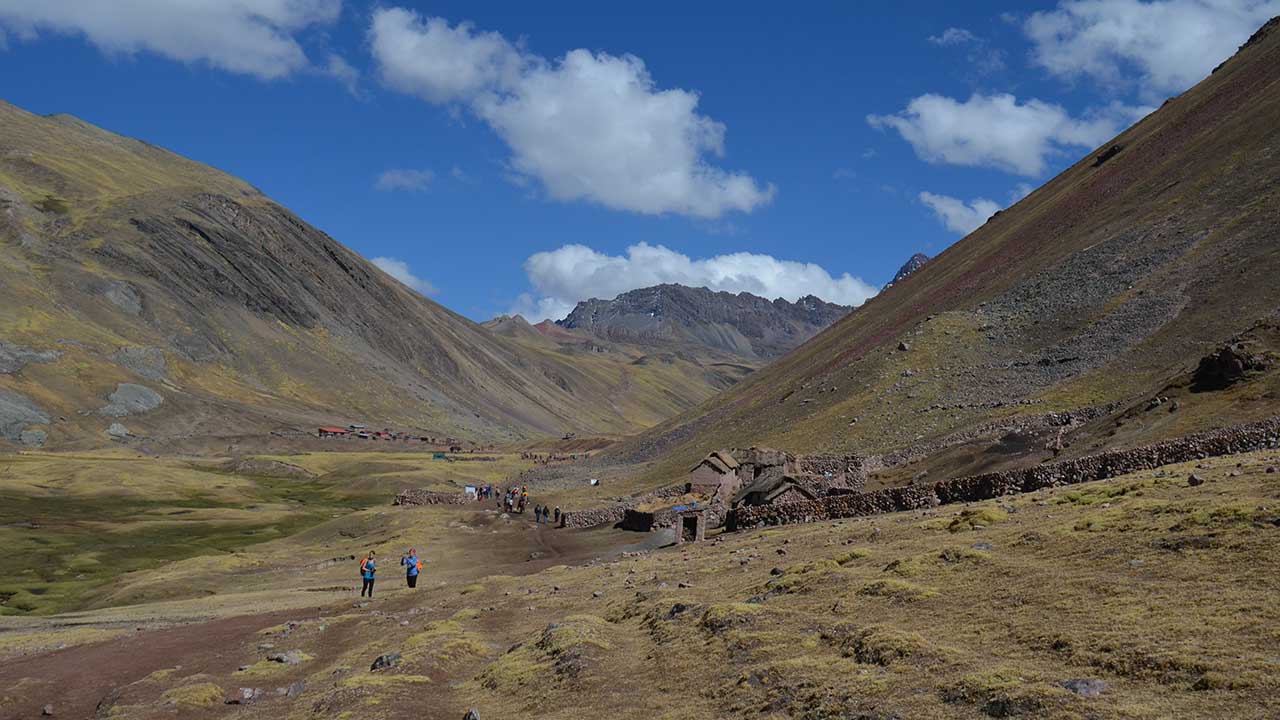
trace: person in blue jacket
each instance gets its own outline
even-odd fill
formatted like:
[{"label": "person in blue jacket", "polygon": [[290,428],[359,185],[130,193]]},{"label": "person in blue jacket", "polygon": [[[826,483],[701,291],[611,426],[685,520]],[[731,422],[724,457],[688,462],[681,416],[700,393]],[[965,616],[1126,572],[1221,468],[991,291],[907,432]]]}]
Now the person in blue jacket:
[{"label": "person in blue jacket", "polygon": [[409,588],[415,588],[417,580],[422,568],[422,562],[416,553],[416,549],[411,548],[406,555],[402,556],[401,563],[406,569],[406,581]]},{"label": "person in blue jacket", "polygon": [[367,591],[368,597],[373,598],[373,593],[376,569],[375,552],[370,550],[367,556],[361,560],[360,567],[362,582],[361,598],[365,596]]}]

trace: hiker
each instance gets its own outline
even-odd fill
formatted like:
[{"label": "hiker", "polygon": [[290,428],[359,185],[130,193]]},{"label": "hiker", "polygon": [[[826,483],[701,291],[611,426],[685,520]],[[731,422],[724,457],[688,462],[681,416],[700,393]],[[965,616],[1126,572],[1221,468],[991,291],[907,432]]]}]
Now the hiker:
[{"label": "hiker", "polygon": [[409,588],[416,588],[416,583],[422,568],[422,562],[416,553],[416,549],[411,548],[406,555],[402,555],[401,564],[406,567],[406,581]]},{"label": "hiker", "polygon": [[375,552],[370,550],[365,558],[361,560],[360,567],[361,575],[363,583],[361,593],[361,597],[365,597],[367,591],[369,599],[373,597],[373,593],[376,569]]},{"label": "hiker", "polygon": [[561,510],[559,506],[556,506],[554,510],[554,524],[559,526],[561,517]]},{"label": "hiker", "polygon": [[535,523],[542,523],[542,514],[543,510],[541,505],[537,504],[534,509],[535,515]]}]

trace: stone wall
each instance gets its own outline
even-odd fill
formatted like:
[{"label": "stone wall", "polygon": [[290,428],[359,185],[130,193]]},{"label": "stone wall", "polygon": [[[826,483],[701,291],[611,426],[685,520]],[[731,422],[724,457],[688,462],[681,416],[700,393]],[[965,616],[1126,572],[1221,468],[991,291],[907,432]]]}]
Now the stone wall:
[{"label": "stone wall", "polygon": [[583,528],[607,524],[614,525],[622,523],[628,511],[639,505],[679,497],[685,493],[685,487],[680,485],[660,489],[609,505],[590,509],[563,512],[560,527],[571,528]]},{"label": "stone wall", "polygon": [[1210,431],[1137,448],[1116,450],[1072,460],[1026,468],[955,478],[933,484],[893,488],[872,492],[833,495],[813,500],[773,505],[741,507],[730,512],[726,522],[730,530],[757,526],[809,522],[923,508],[943,504],[978,501],[1006,495],[1109,478],[1171,464],[1230,454],[1280,447],[1280,416],[1269,420]]},{"label": "stone wall", "polygon": [[411,505],[415,506],[430,505],[463,505],[475,502],[464,493],[450,493],[436,492],[413,488],[405,488],[394,498],[393,505]]}]

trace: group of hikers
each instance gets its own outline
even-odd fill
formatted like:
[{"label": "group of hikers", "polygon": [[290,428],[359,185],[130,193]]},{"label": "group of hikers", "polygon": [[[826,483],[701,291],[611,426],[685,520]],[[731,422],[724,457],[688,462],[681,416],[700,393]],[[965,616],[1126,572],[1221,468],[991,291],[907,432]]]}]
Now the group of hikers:
[{"label": "group of hikers", "polygon": [[[373,594],[377,568],[376,553],[371,549],[360,563],[360,571],[362,582],[361,597],[373,598]],[[416,549],[411,548],[400,558],[400,564],[406,568],[406,583],[409,588],[416,588],[417,580],[423,568],[423,562],[417,554]]]},{"label": "group of hikers", "polygon": [[542,523],[548,523],[559,524],[562,512],[558,506],[554,508],[554,515],[551,506],[537,505],[534,510],[535,512],[535,522]]},{"label": "group of hikers", "polygon": [[[528,485],[513,486],[501,494],[503,496],[497,500],[497,507],[509,513],[523,513],[529,498]],[[376,551],[370,550],[360,562],[360,571],[362,582],[361,597],[373,597],[373,593],[377,569]],[[411,548],[400,557],[400,565],[405,568],[407,585],[410,589],[416,587],[418,577],[423,568],[423,563],[415,549]],[[553,508],[548,505],[537,504],[534,508],[535,522],[560,524],[563,515],[559,505]],[[476,488],[475,495],[478,501],[496,497],[499,493],[491,484]]]}]

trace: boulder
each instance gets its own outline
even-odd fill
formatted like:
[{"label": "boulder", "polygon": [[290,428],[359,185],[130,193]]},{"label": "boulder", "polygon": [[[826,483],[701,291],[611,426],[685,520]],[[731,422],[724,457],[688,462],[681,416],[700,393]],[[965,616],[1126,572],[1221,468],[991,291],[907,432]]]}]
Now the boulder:
[{"label": "boulder", "polygon": [[292,650],[284,653],[274,653],[267,655],[267,660],[284,664],[293,665],[299,665],[304,659],[302,652],[298,650]]},{"label": "boulder", "polygon": [[1097,697],[1108,689],[1108,685],[1102,680],[1090,678],[1074,679],[1061,682],[1060,686],[1077,695],[1088,698]]},{"label": "boulder", "polygon": [[107,405],[99,409],[100,414],[111,417],[119,417],[148,412],[160,406],[163,402],[163,397],[155,391],[145,386],[129,383],[122,383],[117,385],[116,390],[109,395]]},{"label": "boulder", "polygon": [[115,439],[123,439],[129,437],[130,433],[126,426],[120,423],[116,422],[110,425],[106,430],[106,434]]},{"label": "boulder", "polygon": [[1221,390],[1243,379],[1248,373],[1269,368],[1270,362],[1266,356],[1250,353],[1242,343],[1223,347],[1201,359],[1193,375],[1192,390],[1199,392]]},{"label": "boulder", "polygon": [[377,671],[393,667],[399,664],[402,656],[398,653],[389,653],[378,656],[371,665],[371,671]]}]

